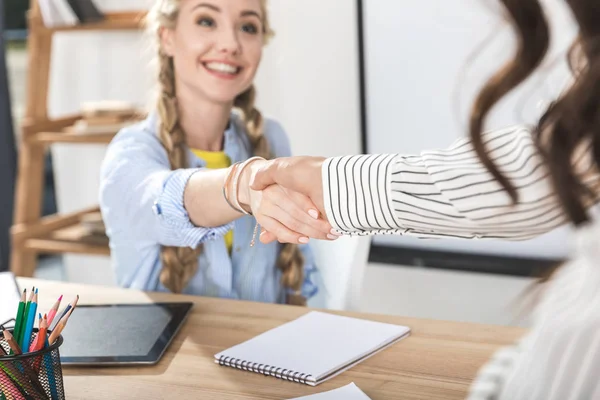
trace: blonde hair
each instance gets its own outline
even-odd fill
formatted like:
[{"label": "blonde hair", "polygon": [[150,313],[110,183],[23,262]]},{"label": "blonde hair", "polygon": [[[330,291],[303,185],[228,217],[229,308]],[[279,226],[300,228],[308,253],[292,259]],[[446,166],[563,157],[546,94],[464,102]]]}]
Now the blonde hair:
[{"label": "blonde hair", "polygon": [[[179,8],[179,0],[157,0],[147,16],[147,24],[153,36],[157,41],[159,91],[157,105],[160,121],[158,129],[160,141],[167,152],[172,170],[189,167],[186,157],[186,141],[185,134],[179,122],[179,115],[176,96],[174,63],[173,59],[162,51],[160,44],[160,28],[175,29]],[[161,283],[172,292],[181,293],[198,270],[198,258],[202,251],[202,245],[197,248],[163,246],[161,252],[162,269],[160,276]],[[241,113],[245,127],[254,155],[266,158],[272,158],[268,143],[264,135],[264,123],[262,115],[255,106],[256,90],[253,84],[249,89],[237,96],[233,104]],[[303,269],[304,258],[296,245],[288,244],[282,246],[276,266],[282,271],[282,285],[299,293],[304,278]],[[266,42],[274,35],[268,23],[266,0],[260,0],[263,13],[263,32]]]}]

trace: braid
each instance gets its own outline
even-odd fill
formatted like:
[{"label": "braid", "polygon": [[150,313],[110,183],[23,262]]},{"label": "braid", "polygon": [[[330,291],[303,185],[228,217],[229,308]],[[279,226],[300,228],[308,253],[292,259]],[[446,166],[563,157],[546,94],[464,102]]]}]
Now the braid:
[{"label": "braid", "polygon": [[[159,98],[157,107],[160,118],[159,139],[167,152],[172,170],[187,167],[185,140],[185,135],[179,123],[177,103],[176,101],[174,67],[172,58],[160,52],[159,80],[161,92]],[[160,280],[163,285],[174,293],[181,293],[198,269],[198,257],[202,250],[200,245],[196,250],[188,247],[176,247],[162,246],[161,253],[162,269],[160,275]]]},{"label": "braid", "polygon": [[[238,108],[242,111],[245,124],[245,128],[251,144],[254,155],[268,159],[272,158],[267,140],[264,135],[264,123],[262,115],[259,110],[255,108],[256,88],[252,86],[235,99],[234,106]],[[282,272],[282,285],[296,292],[300,291],[303,282],[304,276],[303,270],[304,258],[297,245],[291,244],[284,244],[281,249],[279,257],[277,261],[277,266]]]}]

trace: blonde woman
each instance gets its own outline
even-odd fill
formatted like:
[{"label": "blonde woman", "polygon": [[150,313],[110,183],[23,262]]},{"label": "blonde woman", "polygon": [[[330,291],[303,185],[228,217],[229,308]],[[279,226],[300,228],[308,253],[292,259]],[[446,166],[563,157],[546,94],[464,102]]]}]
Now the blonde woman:
[{"label": "blonde woman", "polygon": [[[110,144],[101,171],[100,203],[109,238],[114,267],[119,285],[132,288],[269,302],[303,304],[317,289],[310,276],[316,270],[308,245],[308,236],[326,239],[331,227],[321,218],[308,198],[298,195],[288,195],[281,187],[273,186],[262,192],[251,191],[248,186],[251,170],[244,161],[249,160],[257,166],[267,158],[290,155],[289,140],[279,123],[263,118],[254,105],[256,92],[252,83],[261,59],[263,46],[271,34],[265,0],[157,0],[148,15],[148,25],[157,41],[159,95],[155,109],[145,121],[122,130]],[[262,244],[257,240],[257,218],[268,231],[284,232],[292,227],[296,237],[292,244]]]}]

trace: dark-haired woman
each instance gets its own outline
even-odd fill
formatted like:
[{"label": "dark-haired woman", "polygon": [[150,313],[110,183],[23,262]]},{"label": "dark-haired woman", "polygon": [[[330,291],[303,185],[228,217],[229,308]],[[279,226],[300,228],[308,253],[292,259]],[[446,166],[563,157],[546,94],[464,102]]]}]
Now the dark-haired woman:
[{"label": "dark-haired woman", "polygon": [[[534,0],[502,0],[520,41],[514,58],[493,77],[479,94],[471,113],[469,139],[460,140],[448,149],[427,151],[417,155],[366,155],[329,158],[303,157],[278,159],[256,168],[253,189],[258,190],[276,184],[310,197],[338,233],[356,235],[401,234],[431,237],[520,240],[538,236],[568,222],[576,227],[572,257],[545,282],[543,295],[535,310],[534,323],[529,333],[514,347],[500,350],[481,370],[470,389],[469,399],[538,400],[600,399],[600,221],[590,209],[600,198],[600,7],[598,0],[571,0],[567,2],[579,27],[579,40],[572,53],[575,68],[575,82],[549,109],[536,127],[517,126],[487,133],[483,127],[489,110],[535,71],[545,57],[550,39],[548,25],[540,3]],[[298,234],[290,231],[262,232],[261,239],[264,243]]]}]

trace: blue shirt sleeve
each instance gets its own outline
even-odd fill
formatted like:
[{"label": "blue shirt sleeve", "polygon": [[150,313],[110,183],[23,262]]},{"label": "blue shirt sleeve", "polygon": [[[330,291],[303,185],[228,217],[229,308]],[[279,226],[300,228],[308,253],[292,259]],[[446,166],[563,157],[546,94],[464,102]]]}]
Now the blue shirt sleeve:
[{"label": "blue shirt sleeve", "polygon": [[[265,126],[265,135],[270,144],[272,153],[276,157],[286,157],[292,155],[290,143],[287,135],[279,123],[267,118]],[[318,293],[318,285],[315,283],[314,274],[319,272],[318,271],[310,244],[298,246],[304,257],[304,281],[301,289],[301,293],[307,300]],[[289,293],[294,292],[290,289],[287,289]]]},{"label": "blue shirt sleeve", "polygon": [[100,203],[108,234],[112,241],[124,241],[138,248],[159,245],[195,248],[203,242],[223,235],[232,228],[232,224],[211,228],[195,226],[191,221],[183,203],[183,194],[187,183],[192,175],[202,169],[190,169],[170,170],[167,156],[159,141],[152,135],[135,126],[123,130],[110,144],[101,170]]}]

